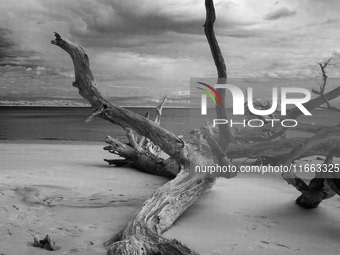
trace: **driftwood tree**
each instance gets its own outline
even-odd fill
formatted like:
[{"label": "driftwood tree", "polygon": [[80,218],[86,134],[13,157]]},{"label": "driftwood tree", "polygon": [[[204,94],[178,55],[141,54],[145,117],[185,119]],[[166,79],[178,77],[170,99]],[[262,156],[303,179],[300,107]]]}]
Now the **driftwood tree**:
[{"label": "driftwood tree", "polygon": [[329,65],[331,65],[330,63],[333,58],[335,54],[334,53],[324,62],[319,63],[319,66],[321,70],[321,80],[320,82],[317,78],[316,81],[319,86],[319,90],[313,89],[312,90],[313,93],[319,95],[324,99],[324,103],[326,104],[326,107],[319,107],[325,109],[332,110],[340,112],[340,110],[337,108],[331,105],[329,101],[325,95],[325,90],[327,85],[328,79],[327,71],[326,71]]},{"label": "driftwood tree", "polygon": [[[251,129],[246,129],[233,133],[228,126],[220,127],[218,139],[209,125],[199,129],[202,145],[202,151],[198,152],[196,147],[184,141],[159,125],[163,103],[157,107],[158,116],[154,122],[147,117],[143,117],[108,101],[100,94],[91,71],[88,57],[84,49],[56,33],[52,43],[66,51],[71,57],[74,65],[75,77],[73,84],[79,91],[80,95],[90,103],[93,109],[93,115],[89,117],[88,121],[100,117],[122,127],[126,132],[129,142],[125,144],[109,136],[106,141],[109,145],[105,149],[126,158],[122,160],[106,160],[111,164],[118,165],[129,164],[145,172],[173,178],[163,186],[157,189],[135,214],[124,229],[114,235],[110,240],[104,243],[108,246],[108,254],[199,254],[176,240],[170,240],[161,236],[185,210],[203,194],[209,191],[215,182],[217,177],[232,178],[237,174],[233,172],[226,172],[213,174],[197,173],[193,170],[196,165],[205,165],[218,164],[222,166],[232,165],[229,158],[243,158],[252,156],[269,157],[277,164],[283,165],[290,164],[294,159],[307,155],[328,155],[325,164],[331,167],[333,155],[339,155],[339,151],[336,145],[339,141],[340,127],[336,126],[328,128],[320,126],[309,127],[309,131],[317,135],[307,139],[285,139],[271,141],[286,131],[281,127],[265,125],[261,128]],[[300,205],[307,207],[314,207],[324,199],[339,193],[340,187],[337,174],[333,174],[326,171],[308,185],[302,180],[290,172],[284,174],[283,178],[303,193],[297,201]],[[224,60],[214,34],[213,26],[215,19],[215,12],[212,0],[205,0],[206,20],[204,28],[217,70],[219,83],[226,83],[227,75]],[[324,98],[331,100],[340,95],[340,87],[335,89],[304,104],[308,110],[312,110],[324,103]],[[288,118],[294,119],[301,115],[301,110],[294,108],[288,112]],[[225,108],[217,108],[217,117],[227,119]],[[170,156],[167,160],[160,157],[158,153],[158,148]],[[329,145],[328,138],[333,138],[333,143]],[[224,96],[224,91],[220,89],[219,94]],[[272,135],[263,137],[263,133]]]}]

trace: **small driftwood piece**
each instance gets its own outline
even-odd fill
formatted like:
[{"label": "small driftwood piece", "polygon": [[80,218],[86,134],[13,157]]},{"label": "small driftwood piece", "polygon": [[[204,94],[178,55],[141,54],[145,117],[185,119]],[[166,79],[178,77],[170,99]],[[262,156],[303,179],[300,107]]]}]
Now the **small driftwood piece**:
[{"label": "small driftwood piece", "polygon": [[46,235],[46,237],[40,241],[39,236],[35,236],[33,246],[35,247],[39,247],[45,249],[49,251],[55,251],[60,249],[61,248],[55,245],[55,241],[48,235]]}]

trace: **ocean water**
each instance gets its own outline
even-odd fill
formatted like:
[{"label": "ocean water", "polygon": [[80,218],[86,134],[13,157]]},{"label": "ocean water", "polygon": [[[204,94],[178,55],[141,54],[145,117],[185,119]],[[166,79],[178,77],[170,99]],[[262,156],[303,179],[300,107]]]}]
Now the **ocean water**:
[{"label": "ocean water", "polygon": [[[0,107],[0,140],[59,140],[82,141],[104,141],[106,136],[110,135],[123,141],[127,140],[125,132],[121,127],[98,118],[91,122],[87,123],[85,121],[92,113],[92,109],[84,107]],[[198,128],[203,126],[206,119],[211,120],[215,115],[215,109],[208,109],[208,114],[209,118],[200,115],[200,109],[196,109],[194,115],[189,108],[164,108],[161,121],[161,126],[172,132],[176,135],[183,135],[186,141],[189,139],[189,132],[194,128]],[[340,122],[340,115],[338,112],[317,110],[312,112],[312,116],[302,116],[298,118],[298,122],[302,121],[306,123],[329,126],[334,125]],[[150,112],[150,119],[154,119],[156,115],[156,108],[135,108],[131,107],[130,110],[144,116],[146,112]],[[229,109],[229,116],[234,117],[230,115]]]},{"label": "ocean water", "polygon": [[[104,120],[97,118],[91,122],[87,123],[85,121],[92,113],[92,109],[85,107],[0,107],[0,139],[11,140],[60,140],[83,141],[104,141],[105,137],[109,135],[122,140],[126,140],[125,132],[121,127]],[[164,108],[161,122],[161,126],[167,129],[177,135],[188,135],[190,130],[188,126],[189,108]],[[154,119],[156,115],[156,108],[128,108],[131,110],[143,116],[149,111],[150,113],[150,119]]]}]

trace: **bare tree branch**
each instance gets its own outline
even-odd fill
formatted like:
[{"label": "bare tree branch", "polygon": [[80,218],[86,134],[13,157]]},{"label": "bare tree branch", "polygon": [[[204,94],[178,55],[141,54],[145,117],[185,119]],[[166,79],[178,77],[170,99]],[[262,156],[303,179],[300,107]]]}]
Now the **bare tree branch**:
[{"label": "bare tree branch", "polygon": [[70,54],[74,65],[76,81],[72,85],[78,88],[80,95],[84,97],[92,106],[96,115],[101,117],[117,125],[134,129],[139,134],[148,138],[165,152],[169,155],[175,158],[180,158],[184,161],[189,162],[185,155],[181,151],[186,145],[183,140],[172,133],[161,127],[154,122],[147,119],[124,108],[115,105],[106,100],[99,92],[90,68],[89,59],[83,48],[72,43],[57,33],[55,33],[56,39],[52,41],[52,44],[58,46]]},{"label": "bare tree branch", "polygon": [[[227,76],[226,67],[223,56],[221,52],[220,48],[216,39],[213,26],[216,19],[216,16],[214,7],[213,0],[205,0],[206,12],[206,21],[204,25],[204,29],[211,51],[217,70],[218,75],[218,79],[217,84],[226,84],[227,80]],[[233,135],[228,125],[219,125],[219,134],[220,132],[219,141],[219,145],[225,152],[233,139]],[[227,119],[227,115],[226,113],[225,106],[218,104],[216,106],[217,119]],[[225,102],[225,98],[226,90],[224,89],[218,89],[216,90],[220,97],[222,102]]]}]

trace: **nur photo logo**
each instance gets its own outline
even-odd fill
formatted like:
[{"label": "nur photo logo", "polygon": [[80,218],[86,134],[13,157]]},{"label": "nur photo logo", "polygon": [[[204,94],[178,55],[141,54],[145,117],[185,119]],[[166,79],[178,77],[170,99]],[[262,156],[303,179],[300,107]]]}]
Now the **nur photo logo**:
[{"label": "nur photo logo", "polygon": [[[195,87],[205,92],[204,94],[201,94],[201,115],[207,115],[207,95],[210,96],[216,106],[218,103],[216,99],[218,99],[220,105],[225,107],[225,102],[222,102],[221,98],[216,89],[227,89],[231,94],[231,99],[226,97],[227,101],[232,100],[232,112],[234,116],[241,115],[239,116],[245,115],[245,112],[249,112],[255,116],[259,116],[261,118],[247,120],[245,119],[236,121],[232,119],[213,119],[213,126],[227,124],[231,126],[236,125],[240,125],[252,127],[261,127],[266,124],[271,123],[272,127],[277,123],[279,123],[284,127],[294,127],[299,123],[294,119],[286,119],[266,118],[266,116],[272,115],[275,111],[280,110],[282,117],[287,115],[288,104],[296,107],[306,116],[311,116],[312,114],[305,108],[303,104],[308,102],[311,98],[311,92],[305,88],[293,87],[280,87],[282,88],[275,87],[271,88],[271,105],[266,109],[257,109],[254,103],[255,100],[254,95],[254,91],[252,87],[246,87],[246,96],[240,87],[230,84],[215,84],[212,86],[206,83],[200,82],[195,82],[205,87],[205,88],[199,87]],[[290,96],[294,94],[294,98]]]}]

